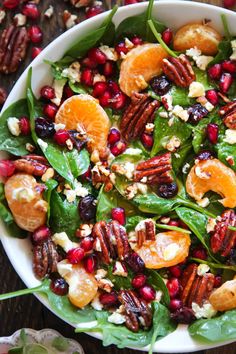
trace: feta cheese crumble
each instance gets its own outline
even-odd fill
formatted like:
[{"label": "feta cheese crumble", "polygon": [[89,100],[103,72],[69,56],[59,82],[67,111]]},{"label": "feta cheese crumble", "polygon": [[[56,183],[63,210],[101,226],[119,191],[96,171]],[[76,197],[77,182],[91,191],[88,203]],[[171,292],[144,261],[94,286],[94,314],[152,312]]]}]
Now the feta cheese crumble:
[{"label": "feta cheese crumble", "polygon": [[194,82],[191,83],[189,87],[189,92],[188,97],[194,98],[197,97],[204,96],[205,94],[205,89],[202,83],[194,81]]},{"label": "feta cheese crumble", "polygon": [[193,302],[192,305],[192,309],[196,318],[198,319],[203,318],[208,318],[208,319],[216,315],[217,311],[214,308],[209,302],[204,303],[202,307],[201,307],[197,304]]},{"label": "feta cheese crumble", "polygon": [[236,144],[236,130],[231,129],[227,129],[225,132],[225,136],[224,141],[231,145]]},{"label": "feta cheese crumble", "polygon": [[21,132],[20,128],[19,119],[15,117],[9,117],[7,120],[7,125],[9,130],[11,134],[15,136],[19,136]]}]

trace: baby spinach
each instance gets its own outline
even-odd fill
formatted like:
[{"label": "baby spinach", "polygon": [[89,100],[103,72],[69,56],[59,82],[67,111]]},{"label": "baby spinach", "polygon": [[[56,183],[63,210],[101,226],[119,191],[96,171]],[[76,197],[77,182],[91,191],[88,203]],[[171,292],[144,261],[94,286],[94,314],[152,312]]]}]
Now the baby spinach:
[{"label": "baby spinach", "polygon": [[81,222],[79,215],[78,208],[78,201],[76,200],[75,202],[69,203],[68,200],[54,190],[53,190],[51,195],[50,212],[50,224],[53,232],[66,232],[68,236],[72,239],[75,235],[75,231],[79,226]]},{"label": "baby spinach", "polygon": [[192,148],[192,144],[190,140],[188,140],[180,146],[177,153],[172,154],[172,166],[175,173],[176,174],[178,174],[181,170],[187,158],[193,153]]},{"label": "baby spinach", "polygon": [[25,232],[20,228],[18,226],[15,222],[11,212],[8,207],[5,199],[4,190],[2,187],[2,183],[1,185],[1,192],[0,201],[1,199],[0,206],[0,217],[3,221],[5,224],[5,226],[11,236],[15,238],[25,238],[27,237],[27,233]]},{"label": "baby spinach", "polygon": [[163,279],[157,271],[153,270],[148,270],[146,271],[148,278],[148,283],[153,286],[156,291],[161,290],[163,294],[161,301],[163,301],[166,306],[169,306],[170,300],[169,292],[167,288]]},{"label": "baby spinach", "polygon": [[201,83],[204,87],[205,90],[207,90],[211,89],[215,87],[216,86],[212,84],[214,83],[210,83],[208,78],[207,71],[204,71],[197,68],[194,68],[194,70],[196,77],[196,81]]},{"label": "baby spinach", "polygon": [[228,59],[232,53],[231,41],[229,39],[225,39],[221,41],[218,46],[218,51],[217,55],[214,58],[209,64],[209,66],[213,66],[213,65],[221,62]]},{"label": "baby spinach", "polygon": [[[223,138],[224,137],[221,137],[219,143],[215,146],[219,160],[223,162],[226,165],[230,167],[235,171],[236,171],[236,145],[234,144],[230,144],[224,141]],[[228,159],[228,157],[231,157],[233,162],[234,162],[233,164],[229,164]]]},{"label": "baby spinach", "polygon": [[214,342],[212,343],[236,339],[236,310],[232,310],[224,313],[214,318],[208,319],[202,319],[198,320],[191,325],[190,325],[188,329],[189,333],[193,339],[199,340],[205,342]]},{"label": "baby spinach", "polygon": [[57,181],[53,179],[50,179],[45,183],[46,189],[44,192],[44,198],[47,202],[48,203],[47,216],[47,222],[49,226],[50,214],[51,210],[50,206],[51,198],[52,191],[57,187],[58,183]]},{"label": "baby spinach", "polygon": [[74,93],[83,94],[87,94],[91,92],[88,88],[84,88],[86,87],[80,83],[74,83],[70,81],[69,82],[69,86]]},{"label": "baby spinach", "polygon": [[[167,46],[167,44],[163,41],[162,36],[157,30],[155,26],[155,20],[153,20],[149,19],[147,22],[150,29],[155,38],[162,47],[169,55],[173,57],[177,57],[177,54]],[[150,38],[150,33],[148,37]]]},{"label": "baby spinach", "polygon": [[51,66],[52,74],[54,78],[54,79],[59,80],[64,79],[66,78],[62,75],[62,71],[68,67],[74,60],[75,59],[69,56],[64,56],[61,60],[54,62],[48,60],[44,60],[45,63]]},{"label": "baby spinach", "polygon": [[131,283],[133,275],[133,271],[132,273],[129,269],[128,272],[128,276],[126,277],[124,277],[116,275],[113,274],[113,265],[109,265],[107,269],[107,274],[106,278],[110,279],[114,285],[114,289],[118,291],[122,289],[129,289],[132,287]]},{"label": "baby spinach", "polygon": [[115,6],[100,26],[100,27],[96,29],[91,31],[88,33],[78,41],[67,51],[66,55],[71,57],[78,58],[84,56],[90,48],[94,47],[98,44],[101,43],[110,45],[109,44],[113,43],[114,38],[115,34],[115,27],[113,23],[112,22],[113,17],[116,12],[119,6]]},{"label": "baby spinach", "polygon": [[18,118],[24,116],[29,117],[29,112],[26,99],[21,99],[11,105],[1,114],[0,121],[0,151],[6,151],[14,155],[18,156],[22,156],[28,154],[28,152],[26,149],[26,144],[28,143],[32,144],[32,139],[28,136],[22,136],[24,135],[16,136],[12,135],[9,130],[7,124],[7,119],[10,117],[14,117]]},{"label": "baby spinach", "polygon": [[78,152],[78,150],[74,149],[71,151],[69,151],[65,153],[66,156],[69,163],[70,169],[74,177],[76,178],[80,176],[85,173],[88,169],[90,165],[90,157],[88,151],[85,149],[82,150]]},{"label": "baby spinach", "polygon": [[[236,271],[236,265],[227,265],[219,263],[213,263],[209,261],[201,260],[203,259],[193,258],[193,257],[189,259],[191,260],[198,263],[203,264],[207,264],[210,268],[217,269],[222,269],[226,271],[234,272],[235,273]],[[234,274],[230,278],[226,280],[232,280],[232,278],[235,274]]]},{"label": "baby spinach", "polygon": [[140,222],[145,219],[145,218],[141,216],[136,215],[134,216],[128,217],[126,223],[125,227],[127,232],[133,231],[139,222]]},{"label": "baby spinach", "polygon": [[175,86],[172,86],[172,87],[169,93],[172,97],[173,106],[178,105],[185,107],[185,106],[189,106],[194,102],[192,98],[188,97],[188,95],[189,91],[187,89]]}]

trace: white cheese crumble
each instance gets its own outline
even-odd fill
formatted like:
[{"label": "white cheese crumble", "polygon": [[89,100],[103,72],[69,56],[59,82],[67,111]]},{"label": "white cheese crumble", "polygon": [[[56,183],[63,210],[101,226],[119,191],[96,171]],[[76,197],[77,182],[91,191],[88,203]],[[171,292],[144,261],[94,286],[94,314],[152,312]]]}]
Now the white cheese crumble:
[{"label": "white cheese crumble", "polygon": [[129,148],[127,149],[126,149],[124,153],[126,154],[133,155],[140,155],[142,152],[142,150],[138,148]]},{"label": "white cheese crumble", "polygon": [[190,167],[190,165],[191,164],[187,163],[183,165],[185,166],[182,167],[182,170],[183,174],[187,174]]},{"label": "white cheese crumble", "polygon": [[67,276],[68,274],[72,273],[73,269],[72,263],[71,265],[67,260],[62,260],[62,261],[57,263],[57,270],[58,272],[63,278]]},{"label": "white cheese crumble", "polygon": [[108,317],[108,322],[113,323],[119,325],[119,324],[123,324],[126,320],[125,316],[117,312],[114,312],[113,314]]},{"label": "white cheese crumble", "polygon": [[210,203],[210,202],[209,198],[206,197],[198,201],[197,202],[198,205],[204,208],[208,206]]},{"label": "white cheese crumble", "polygon": [[230,57],[231,60],[236,60],[236,40],[232,40],[234,41],[231,41],[231,47],[233,52],[231,56]]},{"label": "white cheese crumble", "polygon": [[118,276],[126,277],[128,276],[128,272],[127,271],[123,266],[121,262],[117,261],[116,261],[114,266],[112,274]]},{"label": "white cheese crumble", "polygon": [[200,264],[197,269],[197,274],[200,276],[202,276],[207,273],[210,269],[210,267],[206,264]]},{"label": "white cheese crumble", "polygon": [[162,96],[162,101],[165,102],[165,109],[166,107],[168,111],[172,111],[173,107],[173,98],[171,94],[167,94]]},{"label": "white cheese crumble", "polygon": [[135,46],[134,45],[132,41],[130,41],[126,36],[125,40],[125,44],[126,48],[131,49]]},{"label": "white cheese crumble", "polygon": [[148,188],[146,184],[140,183],[136,183],[137,189],[140,193],[144,195],[147,194],[147,190]]},{"label": "white cheese crumble", "polygon": [[207,233],[211,233],[210,232],[214,231],[216,224],[216,219],[212,218],[208,218],[208,221],[206,227]]},{"label": "white cheese crumble", "polygon": [[105,76],[98,73],[96,74],[95,75],[93,79],[93,85],[97,82],[105,82],[106,80]]},{"label": "white cheese crumble", "polygon": [[163,118],[168,118],[169,116],[167,112],[161,112],[160,111],[159,116]]},{"label": "white cheese crumble", "polygon": [[60,105],[63,93],[63,89],[65,85],[67,80],[66,79],[62,79],[58,80],[55,79],[53,83],[53,87],[55,94],[55,98],[51,99],[51,100],[54,104],[58,106]]},{"label": "white cheese crumble", "polygon": [[56,132],[59,130],[64,130],[66,126],[64,125],[66,124],[58,123],[59,124],[54,123],[54,128]]},{"label": "white cheese crumble", "polygon": [[114,48],[110,47],[106,45],[103,45],[98,48],[106,55],[106,56],[108,60],[113,61],[117,61],[118,59],[118,55]]},{"label": "white cheese crumble", "polygon": [[37,138],[37,142],[40,147],[41,148],[43,152],[45,152],[48,146],[48,144],[46,142],[39,138],[38,140]]},{"label": "white cheese crumble", "polygon": [[210,318],[216,315],[217,312],[212,305],[208,302],[204,303],[202,307],[201,307],[197,304],[193,302],[192,305],[192,309],[197,319],[204,318]]},{"label": "white cheese crumble", "polygon": [[135,170],[135,166],[134,164],[130,162],[126,162],[123,166],[125,171],[125,173],[124,173],[126,177],[130,180],[134,177],[133,176]]},{"label": "white cheese crumble", "polygon": [[187,50],[186,51],[186,55],[193,58],[197,57],[201,55],[201,50],[200,50],[196,47],[192,48],[191,48]]},{"label": "white cheese crumble", "polygon": [[95,279],[98,280],[100,280],[106,277],[107,273],[107,271],[101,268],[102,269],[98,269],[95,275]]},{"label": "white cheese crumble", "polygon": [[7,125],[9,130],[11,134],[15,136],[19,136],[21,132],[20,128],[19,119],[15,117],[9,117],[7,120]]},{"label": "white cheese crumble", "polygon": [[77,60],[76,62],[74,62],[68,67],[70,68],[65,68],[62,72],[62,76],[68,78],[72,83],[79,82],[80,82],[81,77],[80,64]]},{"label": "white cheese crumble", "polygon": [[188,111],[183,108],[182,106],[178,105],[174,106],[174,107],[172,111],[172,115],[173,114],[178,117],[182,120],[186,122],[187,120],[188,122],[189,116]]},{"label": "white cheese crumble", "polygon": [[44,12],[44,16],[48,18],[51,18],[54,12],[54,7],[51,5],[49,5],[48,9]]},{"label": "white cheese crumble", "polygon": [[52,237],[53,242],[57,245],[58,245],[63,248],[65,252],[67,252],[72,249],[77,247],[80,245],[77,243],[75,243],[70,240],[65,232],[61,232],[59,233],[55,233]]},{"label": "white cheese crumble", "polygon": [[155,301],[160,302],[161,299],[163,295],[163,292],[160,290],[158,290],[157,292],[156,290]]},{"label": "white cheese crumble", "polygon": [[92,299],[91,305],[95,310],[100,311],[103,309],[103,306],[101,302],[100,303],[99,295],[100,295],[98,292],[97,294],[93,300]]},{"label": "white cheese crumble", "polygon": [[205,95],[205,89],[202,83],[194,81],[190,84],[189,88],[189,92],[188,97],[192,97],[191,98],[203,96]]},{"label": "white cheese crumble", "polygon": [[236,130],[231,129],[227,129],[225,132],[225,138],[223,140],[229,144],[234,145],[232,144],[236,144]]},{"label": "white cheese crumble", "polygon": [[179,147],[180,147],[181,143],[180,139],[178,137],[174,136],[173,135],[169,141],[168,141],[164,147],[168,150],[168,151],[173,152]]},{"label": "white cheese crumble", "polygon": [[212,56],[208,56],[203,55],[199,56],[195,58],[193,58],[195,61],[197,66],[200,70],[205,71],[208,65],[214,58]]},{"label": "white cheese crumble", "polygon": [[170,244],[166,247],[165,248],[163,252],[163,257],[165,261],[168,261],[174,259],[179,251],[179,245],[175,243],[172,243]]},{"label": "white cheese crumble", "polygon": [[27,20],[26,16],[20,13],[19,13],[15,15],[14,18],[15,22],[17,26],[23,26],[25,25]]}]

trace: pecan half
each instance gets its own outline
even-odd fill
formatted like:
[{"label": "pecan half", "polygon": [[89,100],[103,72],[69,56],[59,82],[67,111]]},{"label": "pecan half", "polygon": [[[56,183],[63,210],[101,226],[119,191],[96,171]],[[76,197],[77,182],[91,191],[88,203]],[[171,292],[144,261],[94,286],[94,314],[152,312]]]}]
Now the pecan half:
[{"label": "pecan half", "polygon": [[38,176],[43,176],[47,170],[48,168],[48,163],[46,159],[44,157],[36,155],[27,155],[19,159],[14,161],[14,164],[17,171],[24,172],[31,175]]},{"label": "pecan half", "polygon": [[93,168],[91,172],[92,174],[92,183],[95,188],[100,188],[103,183],[104,185],[104,191],[107,192],[111,191],[113,188],[112,178],[112,174],[108,168],[101,162],[98,162]]},{"label": "pecan half", "polygon": [[71,4],[76,7],[78,8],[83,7],[89,6],[92,2],[92,0],[70,0]]},{"label": "pecan half", "polygon": [[198,265],[193,263],[189,265],[184,271],[180,280],[181,286],[180,298],[182,301],[184,306],[191,308],[193,302],[199,304],[197,305],[202,306],[204,302],[208,299],[213,289],[214,285],[214,275],[210,273],[206,273],[201,276],[197,274]]},{"label": "pecan half", "polygon": [[126,319],[126,323],[125,323],[127,328],[134,332],[138,332],[138,331],[141,325],[145,328],[146,328],[150,327],[152,323],[152,314],[151,310],[148,305],[144,300],[138,298],[135,292],[131,290],[121,290],[118,295],[119,300],[123,306],[123,315],[124,313]]},{"label": "pecan half", "polygon": [[135,229],[137,237],[137,244],[139,248],[141,247],[143,243],[147,240],[151,240],[154,241],[155,239],[156,232],[155,231],[155,222],[151,219],[147,219],[142,221],[136,226],[136,228]]},{"label": "pecan half", "polygon": [[230,255],[232,249],[235,247],[236,243],[236,231],[231,230],[227,227],[232,226],[236,227],[236,215],[234,211],[232,210],[225,210],[221,216],[221,220],[217,222],[217,223],[214,230],[210,240],[211,248],[214,254],[215,253],[220,252],[221,256],[226,257]]},{"label": "pecan half", "polygon": [[171,173],[172,169],[171,160],[171,153],[164,153],[166,154],[159,155],[142,162],[141,162],[136,166],[134,174],[134,181],[137,182],[141,182],[149,184],[155,184],[172,183],[174,179],[173,178]]},{"label": "pecan half", "polygon": [[93,235],[95,239],[94,246],[95,249],[101,257],[104,263],[109,264],[112,259],[116,259],[123,260],[131,251],[131,250],[125,228],[120,225],[117,221],[111,221],[109,224],[104,221],[100,221],[95,224],[93,228]]},{"label": "pecan half", "polygon": [[194,81],[196,77],[191,64],[187,57],[183,54],[176,58],[172,57],[171,57],[163,59],[162,69],[166,76],[178,86],[184,88],[189,87],[190,84]]},{"label": "pecan half", "polygon": [[12,25],[2,31],[0,38],[0,72],[6,74],[15,72],[18,68],[21,62],[25,58],[27,47],[28,47],[29,39],[26,27],[16,27]]},{"label": "pecan half", "polygon": [[143,132],[147,123],[152,123],[154,120],[154,114],[157,109],[160,105],[159,101],[151,99],[147,94],[137,93],[133,93],[131,97],[131,102],[125,111],[122,117],[120,125],[120,129],[123,136],[127,141],[133,140],[140,136]]},{"label": "pecan half", "polygon": [[219,114],[223,119],[224,124],[230,129],[236,129],[236,101],[234,101],[228,103],[220,109]]},{"label": "pecan half", "polygon": [[33,246],[33,269],[36,276],[40,279],[44,278],[44,277],[49,275],[52,273],[57,271],[57,264],[59,260],[59,256],[57,250],[56,251],[56,246],[51,239],[49,239],[44,242]]}]

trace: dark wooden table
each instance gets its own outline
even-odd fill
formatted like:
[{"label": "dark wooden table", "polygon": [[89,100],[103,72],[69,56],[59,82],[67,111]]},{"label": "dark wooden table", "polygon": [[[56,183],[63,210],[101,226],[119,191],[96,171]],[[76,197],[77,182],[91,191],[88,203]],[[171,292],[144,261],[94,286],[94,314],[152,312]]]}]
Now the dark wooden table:
[{"label": "dark wooden table", "polygon": [[[48,328],[52,328],[57,330],[65,336],[77,339],[82,345],[86,354],[96,354],[100,353],[107,354],[130,354],[135,352],[129,349],[119,350],[112,346],[105,348],[102,346],[101,342],[91,337],[84,334],[75,335],[72,327],[66,324],[54,315],[48,310],[33,296],[27,296],[6,301],[0,303],[0,336],[6,336],[11,334],[18,329],[25,327],[37,329]],[[41,15],[40,24],[44,31],[44,37],[42,45],[44,47],[64,30],[62,15],[64,9],[70,5],[61,0],[41,0],[40,7],[42,13],[48,8],[49,4],[54,6],[55,12],[51,20],[45,19]],[[8,292],[24,288],[25,286],[17,275],[10,263],[1,245],[0,246],[0,293]],[[9,92],[17,79],[31,60],[31,54],[29,49],[27,58],[18,71],[14,74],[6,76],[0,75],[0,86],[4,87]],[[236,354],[236,343],[216,349],[198,352],[200,354]],[[0,29],[4,28],[7,22],[11,21],[12,12],[1,26]],[[84,14],[71,8],[72,13],[78,13],[81,20],[84,18]],[[221,0],[204,1],[209,2],[219,5]],[[109,5],[110,1],[103,1],[104,4]]]}]

